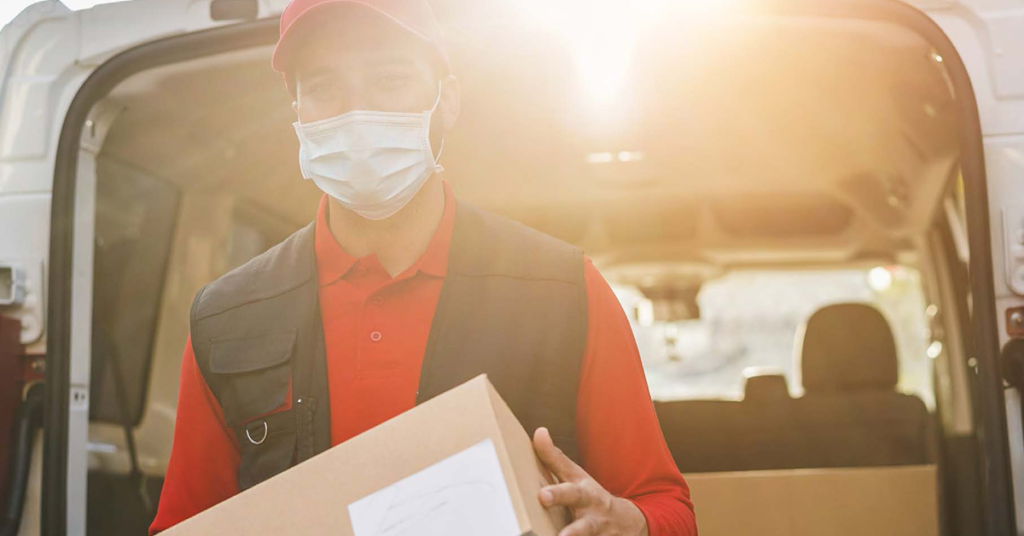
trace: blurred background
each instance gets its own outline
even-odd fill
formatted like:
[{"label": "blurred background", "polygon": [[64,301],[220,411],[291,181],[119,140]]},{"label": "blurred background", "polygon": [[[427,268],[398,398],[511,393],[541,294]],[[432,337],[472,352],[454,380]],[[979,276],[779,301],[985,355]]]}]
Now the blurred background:
[{"label": "blurred background", "polygon": [[[4,26],[13,20],[15,16],[28,6],[39,1],[37,0],[4,0],[0,5],[0,27]],[[63,0],[63,4],[70,9],[75,10],[87,9],[99,4],[112,3],[125,0]]]},{"label": "blurred background", "polygon": [[[965,183],[973,185],[961,146],[963,91],[954,92],[951,56],[917,28],[867,9],[891,10],[900,2],[836,1],[819,4],[802,0],[645,0],[626,8],[612,0],[430,0],[448,41],[451,64],[462,89],[461,115],[444,148],[446,178],[461,198],[582,248],[611,284],[633,329],[658,419],[679,469],[698,486],[702,475],[813,469],[885,475],[888,467],[918,466],[929,482],[900,500],[925,499],[933,504],[919,520],[909,503],[900,520],[944,529],[942,534],[980,534],[981,456],[977,398],[982,390],[972,326],[973,306]],[[299,175],[291,98],[268,62],[277,33],[276,0],[219,2],[224,5],[259,5],[262,20],[213,16],[215,0],[66,1],[72,11],[107,3],[90,12],[50,16],[57,3],[40,5],[37,28],[26,15],[0,42],[13,59],[9,124],[28,154],[40,117],[20,110],[52,111],[61,85],[85,76],[121,51],[161,41],[178,59],[131,72],[91,106],[97,141],[90,141],[95,196],[90,211],[93,237],[92,310],[78,312],[92,328],[90,348],[77,350],[88,365],[88,435],[80,448],[89,475],[74,482],[86,497],[88,534],[142,534],[153,516],[172,445],[181,361],[192,298],[202,286],[264,251],[310,221],[322,192]],[[190,34],[230,28],[249,32],[232,47],[194,44]],[[32,0],[0,0],[0,24],[6,24]],[[33,170],[27,155],[9,183],[28,191]],[[815,362],[835,371],[822,388],[812,380]],[[827,308],[840,320],[810,328],[809,318]],[[41,359],[47,350],[40,330],[26,350]],[[804,345],[804,334],[824,331],[827,346]],[[49,210],[49,199],[41,199],[25,221]],[[801,518],[820,509],[791,500]],[[35,312],[26,307],[18,312],[29,326]],[[733,518],[731,492],[721,519]],[[860,322],[865,310],[882,322]],[[702,498],[702,513],[717,504]],[[781,486],[772,495],[793,497]],[[876,511],[863,505],[843,511]]]}]

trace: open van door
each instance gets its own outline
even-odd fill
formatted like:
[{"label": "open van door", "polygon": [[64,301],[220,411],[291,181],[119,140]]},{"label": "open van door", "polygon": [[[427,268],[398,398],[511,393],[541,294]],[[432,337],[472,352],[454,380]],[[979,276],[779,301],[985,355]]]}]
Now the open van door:
[{"label": "open van door", "polygon": [[[20,321],[20,356],[0,355],[0,359],[28,359],[30,371],[18,387],[45,382],[45,430],[35,449],[19,461],[30,475],[23,487],[8,494],[20,501],[13,535],[85,535],[90,456],[101,457],[107,449],[132,465],[132,474],[145,474],[133,439],[139,416],[124,417],[125,436],[102,443],[90,443],[91,364],[96,343],[93,321],[96,274],[97,157],[125,108],[107,96],[129,78],[156,69],[269,47],[277,40],[278,16],[287,0],[137,0],[73,12],[54,0],[31,6],[0,33],[0,315]],[[1024,141],[1024,18],[1011,0],[991,1],[916,0],[912,5],[885,0],[779,0],[747,3],[735,1],[732,10],[770,26],[788,21],[865,23],[865,27],[894,27],[930,44],[930,53],[920,59],[938,69],[952,98],[962,190],[951,192],[943,213],[947,221],[945,274],[939,291],[960,304],[958,328],[965,359],[955,364],[971,399],[960,443],[946,445],[950,457],[939,466],[977,466],[977,479],[957,495],[977,514],[981,535],[1024,534],[1024,426],[1021,409],[1021,357],[1011,340],[1024,336]],[[438,0],[433,3],[453,42],[488,15],[489,0]],[[167,450],[172,408],[160,420]],[[477,72],[478,88],[487,88],[485,76]],[[148,369],[140,370],[143,385],[151,381]],[[944,534],[973,533],[946,526]],[[165,207],[170,228],[174,229],[173,210]],[[148,189],[164,200],[175,196]],[[594,158],[616,159],[617,155],[601,153]],[[958,263],[967,263],[967,270],[956,273]],[[866,34],[886,40],[888,33]],[[774,57],[762,61],[771,70]]]},{"label": "open van door", "polygon": [[[46,359],[31,369],[45,372],[45,431],[18,463],[32,467],[27,480],[9,493],[2,534],[39,535],[86,534],[87,458],[92,451],[88,438],[92,333],[96,184],[96,155],[118,110],[103,105],[102,99],[117,82],[140,70],[223,51],[273,43],[277,34],[277,16],[286,4],[285,0],[221,1],[181,1],[147,0],[102,5],[75,13],[55,0],[47,0],[28,7],[0,32],[0,261],[7,301],[0,301],[0,314],[19,321],[25,355]],[[26,374],[22,386],[40,382],[40,375]],[[10,360],[22,356],[0,355]]]},{"label": "open van door", "polygon": [[[1010,463],[1003,467],[1011,482],[990,482],[991,494],[999,497],[998,485],[1007,490],[1006,503],[1013,503],[1017,534],[1024,534],[1024,415],[1021,404],[1024,387],[1024,329],[1024,211],[1024,187],[1019,179],[1024,172],[1024,124],[1019,120],[1024,107],[1024,78],[1019,67],[1024,58],[1024,14],[1003,9],[1008,6],[978,4],[977,20],[983,30],[967,28],[966,17],[941,10],[930,13],[960,54],[974,89],[980,131],[973,140],[978,156],[972,182],[965,163],[963,176],[966,193],[966,228],[968,237],[977,359],[978,366],[975,370],[978,396],[989,399],[982,404],[992,409],[980,424],[988,429],[989,456],[1007,456]],[[1006,427],[1006,447],[992,431]],[[1001,416],[995,407],[1003,404],[1006,412]],[[992,273],[991,281],[985,281],[988,270]]]},{"label": "open van door", "polygon": [[1024,14],[1006,9],[1009,5],[923,0],[918,3],[945,34],[958,66],[950,68],[950,79],[961,100],[962,196],[959,210],[947,209],[952,241],[961,243],[950,248],[969,264],[968,311],[972,318],[974,355],[969,361],[972,391],[977,400],[975,416],[987,466],[982,473],[988,495],[982,510],[991,534],[1000,532],[1024,534],[1024,422],[1021,409],[1021,394],[1024,387],[1024,354],[1021,350],[1024,297],[1024,241],[1024,215],[1021,211],[1024,193],[1020,178],[1024,170],[1024,125],[1019,118],[1024,106],[1024,80],[1018,67],[1024,58]]}]

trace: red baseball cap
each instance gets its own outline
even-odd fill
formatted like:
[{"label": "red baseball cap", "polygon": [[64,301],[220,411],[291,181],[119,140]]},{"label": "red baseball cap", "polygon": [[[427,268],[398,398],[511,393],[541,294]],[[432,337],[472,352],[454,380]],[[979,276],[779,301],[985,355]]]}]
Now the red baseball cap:
[{"label": "red baseball cap", "polygon": [[440,27],[431,8],[425,0],[291,0],[282,13],[280,21],[280,37],[273,54],[272,67],[284,75],[289,94],[295,95],[293,83],[289,75],[293,51],[303,30],[303,25],[297,24],[300,20],[312,20],[319,14],[323,14],[325,6],[344,4],[358,5],[373,10],[423,40],[438,57],[444,68],[448,69],[448,60],[443,47]]}]

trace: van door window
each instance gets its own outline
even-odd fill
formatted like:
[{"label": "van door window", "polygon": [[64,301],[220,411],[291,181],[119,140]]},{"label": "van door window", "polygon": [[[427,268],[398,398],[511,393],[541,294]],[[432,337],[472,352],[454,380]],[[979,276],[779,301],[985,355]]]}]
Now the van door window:
[{"label": "van door window", "polygon": [[120,363],[128,422],[134,426],[141,418],[148,380],[149,367],[165,273],[176,218],[179,196],[177,189],[169,183],[110,159],[101,159],[98,164],[95,254],[94,261],[92,363],[91,370],[90,420],[124,424],[114,364]]}]

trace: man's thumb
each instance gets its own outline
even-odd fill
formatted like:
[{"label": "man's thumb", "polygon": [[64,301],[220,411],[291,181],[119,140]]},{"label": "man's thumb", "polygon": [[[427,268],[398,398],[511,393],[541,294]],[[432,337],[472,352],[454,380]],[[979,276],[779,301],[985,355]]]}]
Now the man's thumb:
[{"label": "man's thumb", "polygon": [[563,482],[576,480],[582,470],[555,445],[548,430],[544,427],[540,427],[535,431],[533,439],[534,447],[537,454],[546,467],[550,470]]}]

